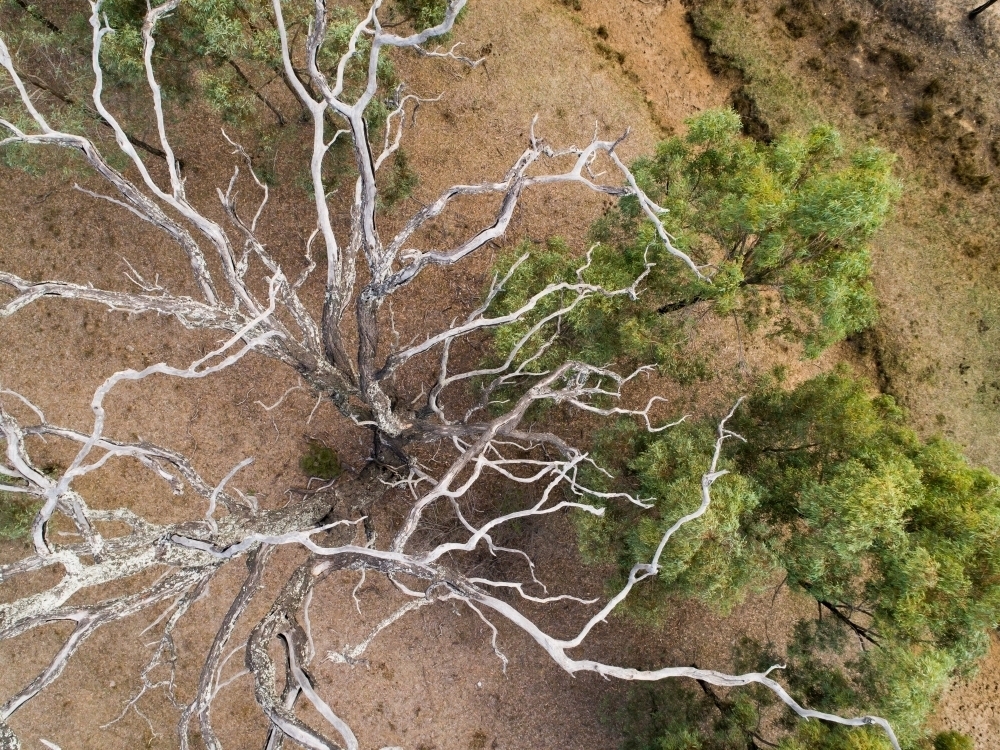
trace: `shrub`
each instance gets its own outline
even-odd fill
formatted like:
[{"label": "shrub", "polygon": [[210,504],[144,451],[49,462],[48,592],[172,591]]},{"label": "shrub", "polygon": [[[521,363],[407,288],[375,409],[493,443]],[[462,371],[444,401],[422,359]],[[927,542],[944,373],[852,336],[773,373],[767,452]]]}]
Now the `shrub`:
[{"label": "shrub", "polygon": [[926,125],[932,122],[935,110],[933,102],[928,99],[922,99],[914,108],[912,116],[914,122],[920,125]]},{"label": "shrub", "polygon": [[947,731],[938,734],[934,739],[934,750],[974,750],[975,747],[972,738],[955,731]]},{"label": "shrub", "polygon": [[[447,8],[447,0],[398,0],[398,5],[403,14],[412,19],[415,27],[418,31],[437,25],[444,20]],[[466,8],[459,13],[459,18],[466,13]]]},{"label": "shrub", "polygon": [[343,469],[339,461],[339,457],[336,451],[317,440],[308,440],[307,451],[300,459],[300,469],[309,477],[329,481],[334,479],[342,473]]},{"label": "shrub", "polygon": [[[37,504],[28,500],[26,496],[13,492],[0,491],[0,540],[12,541],[24,538],[28,535],[35,514],[38,508]],[[16,480],[0,474],[0,484],[17,487],[20,483]]]},{"label": "shrub", "polygon": [[[660,217],[676,244],[711,274],[711,281],[700,280],[655,241],[655,231],[633,198],[626,198],[591,227],[591,240],[596,243],[585,279],[614,289],[629,284],[649,261],[654,263],[639,300],[593,298],[563,318],[561,342],[537,366],[543,367],[568,353],[599,365],[609,361],[676,366],[684,319],[674,314],[697,306],[737,319],[751,331],[766,325],[775,333],[804,343],[807,355],[816,357],[825,347],[871,325],[876,317],[868,241],[882,224],[899,190],[891,175],[893,156],[869,146],[843,159],[838,133],[828,127],[817,127],[804,136],[783,136],[766,145],[742,136],[740,117],[731,110],[712,110],[690,119],[688,135],[661,142],[654,157],[641,159],[633,167],[638,183],[666,212]],[[520,269],[494,305],[501,312],[511,311],[545,284],[558,280],[574,281],[581,262],[561,241],[551,240],[545,248],[523,246],[500,263],[501,272],[527,248],[534,254]],[[494,342],[501,356],[538,317],[499,332]],[[557,302],[538,308],[537,317],[551,312]],[[546,330],[538,332],[539,343],[552,334]]]},{"label": "shrub", "polygon": [[418,176],[411,166],[406,152],[401,147],[394,154],[391,162],[381,174],[385,177],[380,182],[380,194],[381,204],[384,209],[390,209],[400,202],[410,197],[418,182]]},{"label": "shrub", "polygon": [[[840,373],[811,379],[789,392],[768,384],[751,397],[729,425],[748,441],[728,450],[723,467],[731,472],[713,485],[713,509],[672,538],[670,552],[685,563],[683,571],[666,564],[633,613],[646,619],[656,617],[671,598],[695,596],[723,612],[765,576],[781,575],[795,589],[813,598],[823,617],[799,623],[785,655],[770,655],[771,663],[788,662],[785,678],[794,697],[819,710],[875,712],[890,720],[905,746],[923,739],[927,715],[951,674],[968,674],[987,648],[989,631],[1000,621],[1000,477],[968,464],[956,445],[938,437],[923,442],[904,423],[904,414],[889,396],[867,396],[861,383]],[[600,436],[594,453],[601,460],[617,455],[618,482],[655,500],[655,513],[644,518],[628,509],[609,507],[606,520],[593,519],[582,529],[581,544],[591,559],[609,542],[624,540],[629,553],[618,560],[623,571],[650,556],[649,543],[700,502],[697,483],[707,466],[713,424],[707,421],[653,436],[623,429]],[[798,725],[802,748],[854,748],[842,730]],[[841,654],[849,637],[864,648],[853,660]]]}]

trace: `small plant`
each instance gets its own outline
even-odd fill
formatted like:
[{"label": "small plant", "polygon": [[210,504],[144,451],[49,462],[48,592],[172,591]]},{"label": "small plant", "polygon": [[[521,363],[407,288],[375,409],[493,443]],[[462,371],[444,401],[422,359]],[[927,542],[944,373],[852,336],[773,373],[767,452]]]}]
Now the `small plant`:
[{"label": "small plant", "polygon": [[790,0],[789,3],[780,5],[775,12],[775,16],[784,23],[789,35],[794,39],[799,39],[812,31],[821,31],[826,27],[828,22],[816,3],[811,0]]},{"label": "small plant", "polygon": [[[35,504],[25,501],[22,496],[16,493],[0,491],[0,541],[14,541],[25,537],[29,533],[36,508]],[[17,481],[6,476],[0,474],[0,484],[14,485]]]},{"label": "small plant", "polygon": [[877,108],[877,103],[869,91],[858,91],[855,98],[854,113],[859,117],[866,117],[874,113]]},{"label": "small plant", "polygon": [[626,58],[625,54],[612,48],[611,46],[599,40],[595,45],[598,52],[606,59],[623,66]]},{"label": "small plant", "polygon": [[935,750],[975,750],[975,746],[973,740],[968,736],[955,731],[946,731],[938,734],[934,739],[933,746]]},{"label": "small plant", "polygon": [[392,163],[387,169],[385,180],[380,186],[381,190],[381,204],[384,209],[388,210],[400,202],[410,197],[418,182],[418,176],[411,166],[407,154],[402,148],[395,153]]},{"label": "small plant", "polygon": [[914,108],[912,117],[914,122],[920,125],[927,125],[932,122],[934,115],[934,107],[932,102],[927,99],[922,99]]},{"label": "small plant", "polygon": [[923,90],[923,94],[928,97],[938,96],[942,91],[942,86],[938,78],[932,78],[926,85]]},{"label": "small plant", "polygon": [[[398,4],[403,13],[413,20],[415,28],[419,31],[440,24],[445,18],[448,3],[444,0],[401,0]],[[459,20],[465,14],[465,8],[458,15]]]},{"label": "small plant", "polygon": [[333,480],[343,472],[337,452],[318,440],[309,439],[307,451],[300,459],[300,467],[307,476],[327,481]]},{"label": "small plant", "polygon": [[879,58],[885,57],[894,69],[902,75],[910,74],[917,69],[920,63],[919,59],[907,52],[896,48],[888,47],[882,47],[879,51]]},{"label": "small plant", "polygon": [[835,35],[837,41],[845,45],[853,46],[860,42],[862,35],[862,28],[859,22],[855,20],[849,20],[839,27]]},{"label": "small plant", "polygon": [[973,192],[981,192],[991,180],[991,175],[981,172],[974,159],[967,154],[954,154],[954,164],[952,173],[959,184]]}]

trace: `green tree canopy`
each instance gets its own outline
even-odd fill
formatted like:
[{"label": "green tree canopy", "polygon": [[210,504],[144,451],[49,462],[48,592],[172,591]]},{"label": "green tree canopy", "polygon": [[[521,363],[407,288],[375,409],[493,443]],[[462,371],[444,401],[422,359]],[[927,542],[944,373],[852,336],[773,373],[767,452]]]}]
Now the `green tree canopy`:
[{"label": "green tree canopy", "polygon": [[[696,305],[709,306],[717,315],[732,316],[750,329],[776,323],[776,332],[804,342],[807,355],[815,356],[827,346],[869,326],[876,317],[871,281],[869,240],[884,221],[899,190],[891,174],[893,159],[890,153],[869,145],[845,157],[838,133],[828,126],[817,127],[805,135],[785,135],[767,145],[742,136],[740,117],[731,110],[711,110],[688,121],[688,134],[662,141],[653,157],[640,159],[632,166],[640,187],[665,210],[660,218],[677,246],[703,267],[710,281],[700,280],[663,248],[634,198],[625,198],[591,227],[592,261],[582,277],[610,288],[628,286],[649,261],[654,263],[639,298],[590,299],[563,319],[561,343],[552,349],[550,359],[571,353],[597,363],[624,360],[676,367],[680,322],[676,313]],[[527,251],[532,252],[496,303],[501,312],[513,309],[545,284],[557,280],[574,281],[582,261],[557,239],[544,248],[523,245],[505,264]],[[504,354],[534,320],[498,333],[497,346]]]},{"label": "green tree canopy", "polygon": [[886,638],[930,642],[950,653],[958,665],[971,664],[986,648],[986,631],[1000,620],[1000,479],[985,469],[970,467],[957,445],[938,437],[923,443],[903,422],[903,414],[889,396],[869,398],[858,381],[836,374],[810,380],[789,393],[772,387],[751,399],[733,424],[747,440],[733,458],[741,473],[754,478],[761,498],[760,509],[774,538],[765,540],[793,584],[803,588],[832,612],[871,612],[871,629]]},{"label": "green tree canopy", "polygon": [[[869,397],[859,382],[836,372],[813,379],[788,392],[773,385],[763,388],[743,405],[729,426],[747,440],[730,449],[722,467],[732,472],[715,483],[711,510],[671,539],[671,553],[680,563],[663,566],[656,586],[648,586],[635,613],[654,618],[670,597],[694,596],[724,612],[750,589],[783,575],[788,585],[816,600],[821,620],[800,622],[787,655],[770,654],[771,664],[787,661],[789,687],[804,703],[822,710],[867,709],[889,718],[900,737],[912,743],[922,736],[924,721],[950,674],[969,672],[988,646],[988,633],[1000,620],[1000,477],[969,465],[956,445],[938,437],[924,442],[904,425],[903,413],[890,396]],[[655,502],[653,516],[641,516],[622,506],[609,506],[606,519],[581,520],[581,544],[591,558],[606,558],[611,550],[626,549],[617,559],[623,572],[637,560],[646,560],[665,529],[700,503],[698,483],[709,462],[713,424],[705,421],[652,435],[624,423],[599,437],[595,453],[616,465],[618,481]],[[797,729],[824,735],[800,747],[855,747],[833,743],[843,729]],[[855,641],[854,657],[844,649],[849,639]]]}]

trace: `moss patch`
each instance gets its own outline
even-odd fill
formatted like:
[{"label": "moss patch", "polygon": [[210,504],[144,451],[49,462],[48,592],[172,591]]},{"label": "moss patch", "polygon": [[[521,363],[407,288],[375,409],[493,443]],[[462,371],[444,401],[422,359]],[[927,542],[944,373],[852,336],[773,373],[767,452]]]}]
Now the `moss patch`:
[{"label": "moss patch", "polygon": [[317,440],[309,440],[307,451],[300,459],[300,468],[308,477],[329,481],[339,476],[343,471],[336,451]]}]

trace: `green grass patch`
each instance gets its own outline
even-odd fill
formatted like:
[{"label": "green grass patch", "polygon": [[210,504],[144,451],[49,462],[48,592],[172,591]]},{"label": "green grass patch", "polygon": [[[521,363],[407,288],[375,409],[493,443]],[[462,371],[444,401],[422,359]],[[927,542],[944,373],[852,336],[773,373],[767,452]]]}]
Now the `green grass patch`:
[{"label": "green grass patch", "polygon": [[[38,509],[38,503],[31,501],[29,496],[18,493],[0,491],[0,541],[13,541],[25,538],[29,534],[33,518]],[[15,486],[18,481],[0,474],[0,483]]]},{"label": "green grass patch", "polygon": [[343,472],[337,451],[317,440],[309,440],[307,450],[300,460],[300,468],[307,476],[327,481],[333,480]]}]

